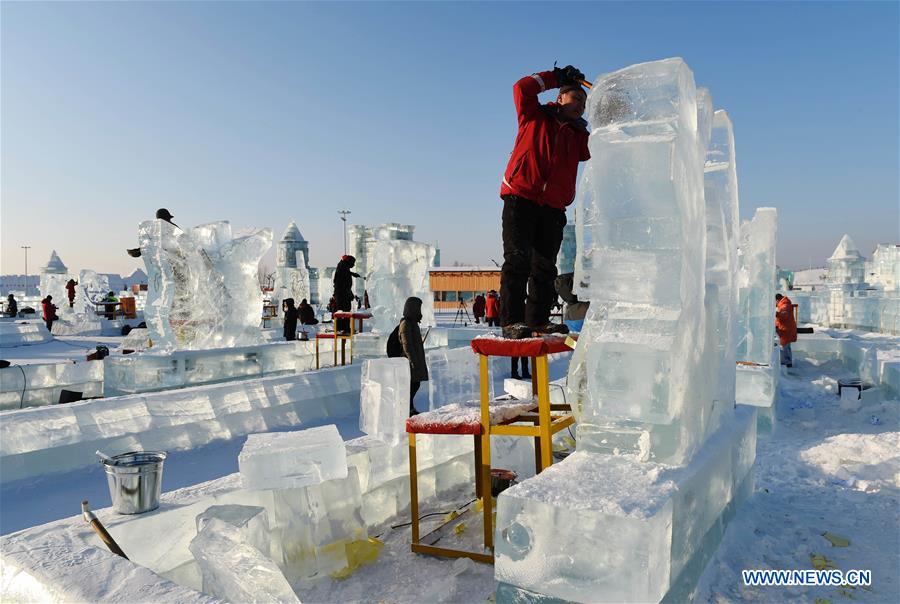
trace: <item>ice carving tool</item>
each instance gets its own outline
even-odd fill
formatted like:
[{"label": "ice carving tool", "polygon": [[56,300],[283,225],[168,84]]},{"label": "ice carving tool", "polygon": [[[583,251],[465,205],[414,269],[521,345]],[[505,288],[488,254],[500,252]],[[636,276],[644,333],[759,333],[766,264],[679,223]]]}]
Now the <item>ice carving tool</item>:
[{"label": "ice carving tool", "polygon": [[589,89],[592,89],[592,84],[585,80],[579,80],[579,83],[583,86]]},{"label": "ice carving tool", "polygon": [[128,558],[116,542],[90,508],[87,500],[83,500],[81,504],[83,517],[91,526],[103,542],[111,552],[120,556],[128,560]]}]

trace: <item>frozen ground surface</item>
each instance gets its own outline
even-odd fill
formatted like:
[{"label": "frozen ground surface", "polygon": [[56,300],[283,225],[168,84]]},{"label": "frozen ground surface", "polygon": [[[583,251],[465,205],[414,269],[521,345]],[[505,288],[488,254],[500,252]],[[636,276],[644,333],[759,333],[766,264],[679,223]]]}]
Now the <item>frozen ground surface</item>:
[{"label": "frozen ground surface", "polygon": [[86,355],[96,350],[96,346],[101,345],[106,346],[112,351],[119,346],[123,340],[123,336],[56,336],[54,340],[45,343],[26,346],[19,346],[0,349],[0,357],[14,364],[25,365],[44,363],[59,363],[74,360],[82,361],[86,360]]},{"label": "frozen ground surface", "polygon": [[[836,393],[836,378],[853,377],[834,361],[818,366],[802,360],[780,381],[779,422],[773,437],[758,439],[756,490],[728,528],[722,545],[700,579],[697,601],[718,603],[738,601],[858,602],[900,602],[900,438],[897,400],[875,404],[851,413],[841,410]],[[873,585],[869,588],[829,587],[745,587],[741,580],[741,569],[813,569],[815,564],[830,564],[843,571],[854,569],[871,569]],[[822,534],[827,532],[850,540],[847,547],[835,547]]]}]

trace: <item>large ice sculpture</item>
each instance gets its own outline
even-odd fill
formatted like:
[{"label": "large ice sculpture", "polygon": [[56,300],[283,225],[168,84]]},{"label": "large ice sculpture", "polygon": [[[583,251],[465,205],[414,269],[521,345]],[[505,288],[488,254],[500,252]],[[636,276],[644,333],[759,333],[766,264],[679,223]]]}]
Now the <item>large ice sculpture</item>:
[{"label": "large ice sculpture", "polygon": [[495,556],[498,602],[539,601],[691,601],[698,577],[714,552],[738,505],[752,493],[756,435],[756,409],[734,406],[734,356],[725,349],[735,341],[735,279],[738,206],[733,138],[727,114],[713,111],[710,92],[694,87],[693,75],[680,58],[637,65],[597,78],[588,99],[591,159],[585,169],[578,201],[576,281],[592,303],[568,371],[569,398],[578,416],[576,454],[499,495]]},{"label": "large ice sculpture", "polygon": [[295,222],[291,221],[278,245],[278,256],[276,262],[276,274],[274,290],[272,296],[273,303],[280,307],[281,301],[288,298],[293,298],[297,307],[302,299],[312,302],[310,275],[308,264],[308,245],[299,230]]},{"label": "large ice sculpture", "polygon": [[245,235],[234,237],[229,223],[225,221],[206,224],[184,231],[168,222],[157,219],[143,222],[139,228],[140,245],[148,276],[148,293],[144,311],[145,320],[155,346],[172,349],[216,348],[256,344],[263,341],[259,326],[262,303],[262,293],[257,280],[257,269],[260,258],[271,246],[272,234],[270,229],[254,230]]},{"label": "large ice sculpture", "polygon": [[740,265],[739,282],[740,290],[739,325],[739,338],[737,348],[737,360],[764,365],[770,363],[774,341],[775,287],[775,251],[777,220],[777,210],[773,208],[757,208],[752,220],[741,224]]},{"label": "large ice sculpture", "polygon": [[69,313],[69,308],[67,294],[65,286],[70,278],[67,267],[64,264],[55,250],[53,250],[47,264],[40,271],[39,287],[42,298],[52,294],[53,303],[59,307],[58,314],[61,315]]},{"label": "large ice sculpture", "polygon": [[422,310],[423,318],[420,324],[422,328],[434,326],[433,297],[429,283],[429,270],[433,262],[435,251],[432,245],[406,240],[392,239],[388,229],[380,228],[376,231],[376,242],[374,246],[371,272],[366,277],[366,288],[369,294],[373,317],[373,330],[383,333],[390,333],[397,325],[402,317],[403,306],[408,297],[415,296],[423,300]]},{"label": "large ice sculpture", "polygon": [[579,251],[575,282],[582,284],[583,298],[592,302],[570,370],[570,383],[579,409],[579,447],[606,451],[632,450],[660,461],[680,463],[689,457],[715,425],[716,410],[702,397],[710,381],[698,369],[707,339],[707,315],[712,301],[705,302],[706,207],[703,192],[704,143],[699,139],[697,95],[691,72],[680,58],[631,67],[602,77],[590,94],[588,112],[593,131],[589,143],[593,159],[585,168],[581,194],[577,202]]},{"label": "large ice sculpture", "polygon": [[406,438],[405,421],[409,416],[410,392],[410,372],[409,361],[404,357],[375,359],[365,361],[362,371],[359,426],[361,431],[389,444],[397,444]]},{"label": "large ice sculpture", "polygon": [[93,316],[98,312],[98,306],[93,302],[99,301],[106,297],[110,290],[109,279],[107,275],[98,274],[95,270],[83,270],[79,272],[78,284],[76,288],[75,313]]}]

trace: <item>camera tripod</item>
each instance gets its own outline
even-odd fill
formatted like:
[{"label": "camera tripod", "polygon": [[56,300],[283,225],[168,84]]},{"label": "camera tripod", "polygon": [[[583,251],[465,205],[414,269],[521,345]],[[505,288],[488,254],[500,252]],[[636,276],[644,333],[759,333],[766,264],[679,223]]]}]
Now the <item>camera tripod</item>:
[{"label": "camera tripod", "polygon": [[472,320],[469,314],[466,303],[463,299],[459,301],[457,312],[453,322],[454,327],[458,321],[462,323],[466,327]]}]

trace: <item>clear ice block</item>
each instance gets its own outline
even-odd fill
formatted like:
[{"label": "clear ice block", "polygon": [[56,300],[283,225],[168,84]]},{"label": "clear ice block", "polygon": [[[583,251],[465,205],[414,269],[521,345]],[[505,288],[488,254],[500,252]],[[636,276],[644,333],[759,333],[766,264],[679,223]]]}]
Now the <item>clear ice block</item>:
[{"label": "clear ice block", "polygon": [[739,279],[739,326],[736,360],[768,365],[774,344],[775,284],[776,269],[775,256],[777,221],[777,210],[773,208],[757,208],[752,220],[741,224],[740,268]]},{"label": "clear ice block", "polygon": [[232,504],[212,505],[196,517],[196,526],[198,535],[210,520],[215,518],[235,527],[240,531],[242,540],[268,556],[270,551],[269,527],[267,513],[264,507]]},{"label": "clear ice block", "polygon": [[204,592],[230,602],[270,602],[275,603],[300,602],[279,567],[262,552],[244,541],[238,528],[216,518],[211,518],[190,544],[190,549],[197,561],[201,570]]},{"label": "clear ice block", "polygon": [[346,450],[342,439],[334,424],[292,432],[253,434],[249,435],[238,457],[239,467],[244,487],[250,489],[263,489],[301,487],[347,476]]},{"label": "clear ice block", "polygon": [[373,249],[371,261],[371,274],[365,275],[373,316],[373,330],[382,333],[389,333],[399,324],[406,299],[413,296],[421,298],[423,302],[422,309],[423,318],[420,324],[422,329],[434,326],[433,296],[429,283],[429,270],[434,262],[435,248],[431,245],[407,240],[391,239],[388,233],[380,229],[376,233],[376,242]]},{"label": "clear ice block", "polygon": [[387,443],[395,444],[405,440],[405,421],[409,416],[410,386],[410,374],[409,361],[405,358],[385,358],[369,360],[364,363],[362,372],[359,427],[363,433],[374,436]]}]

